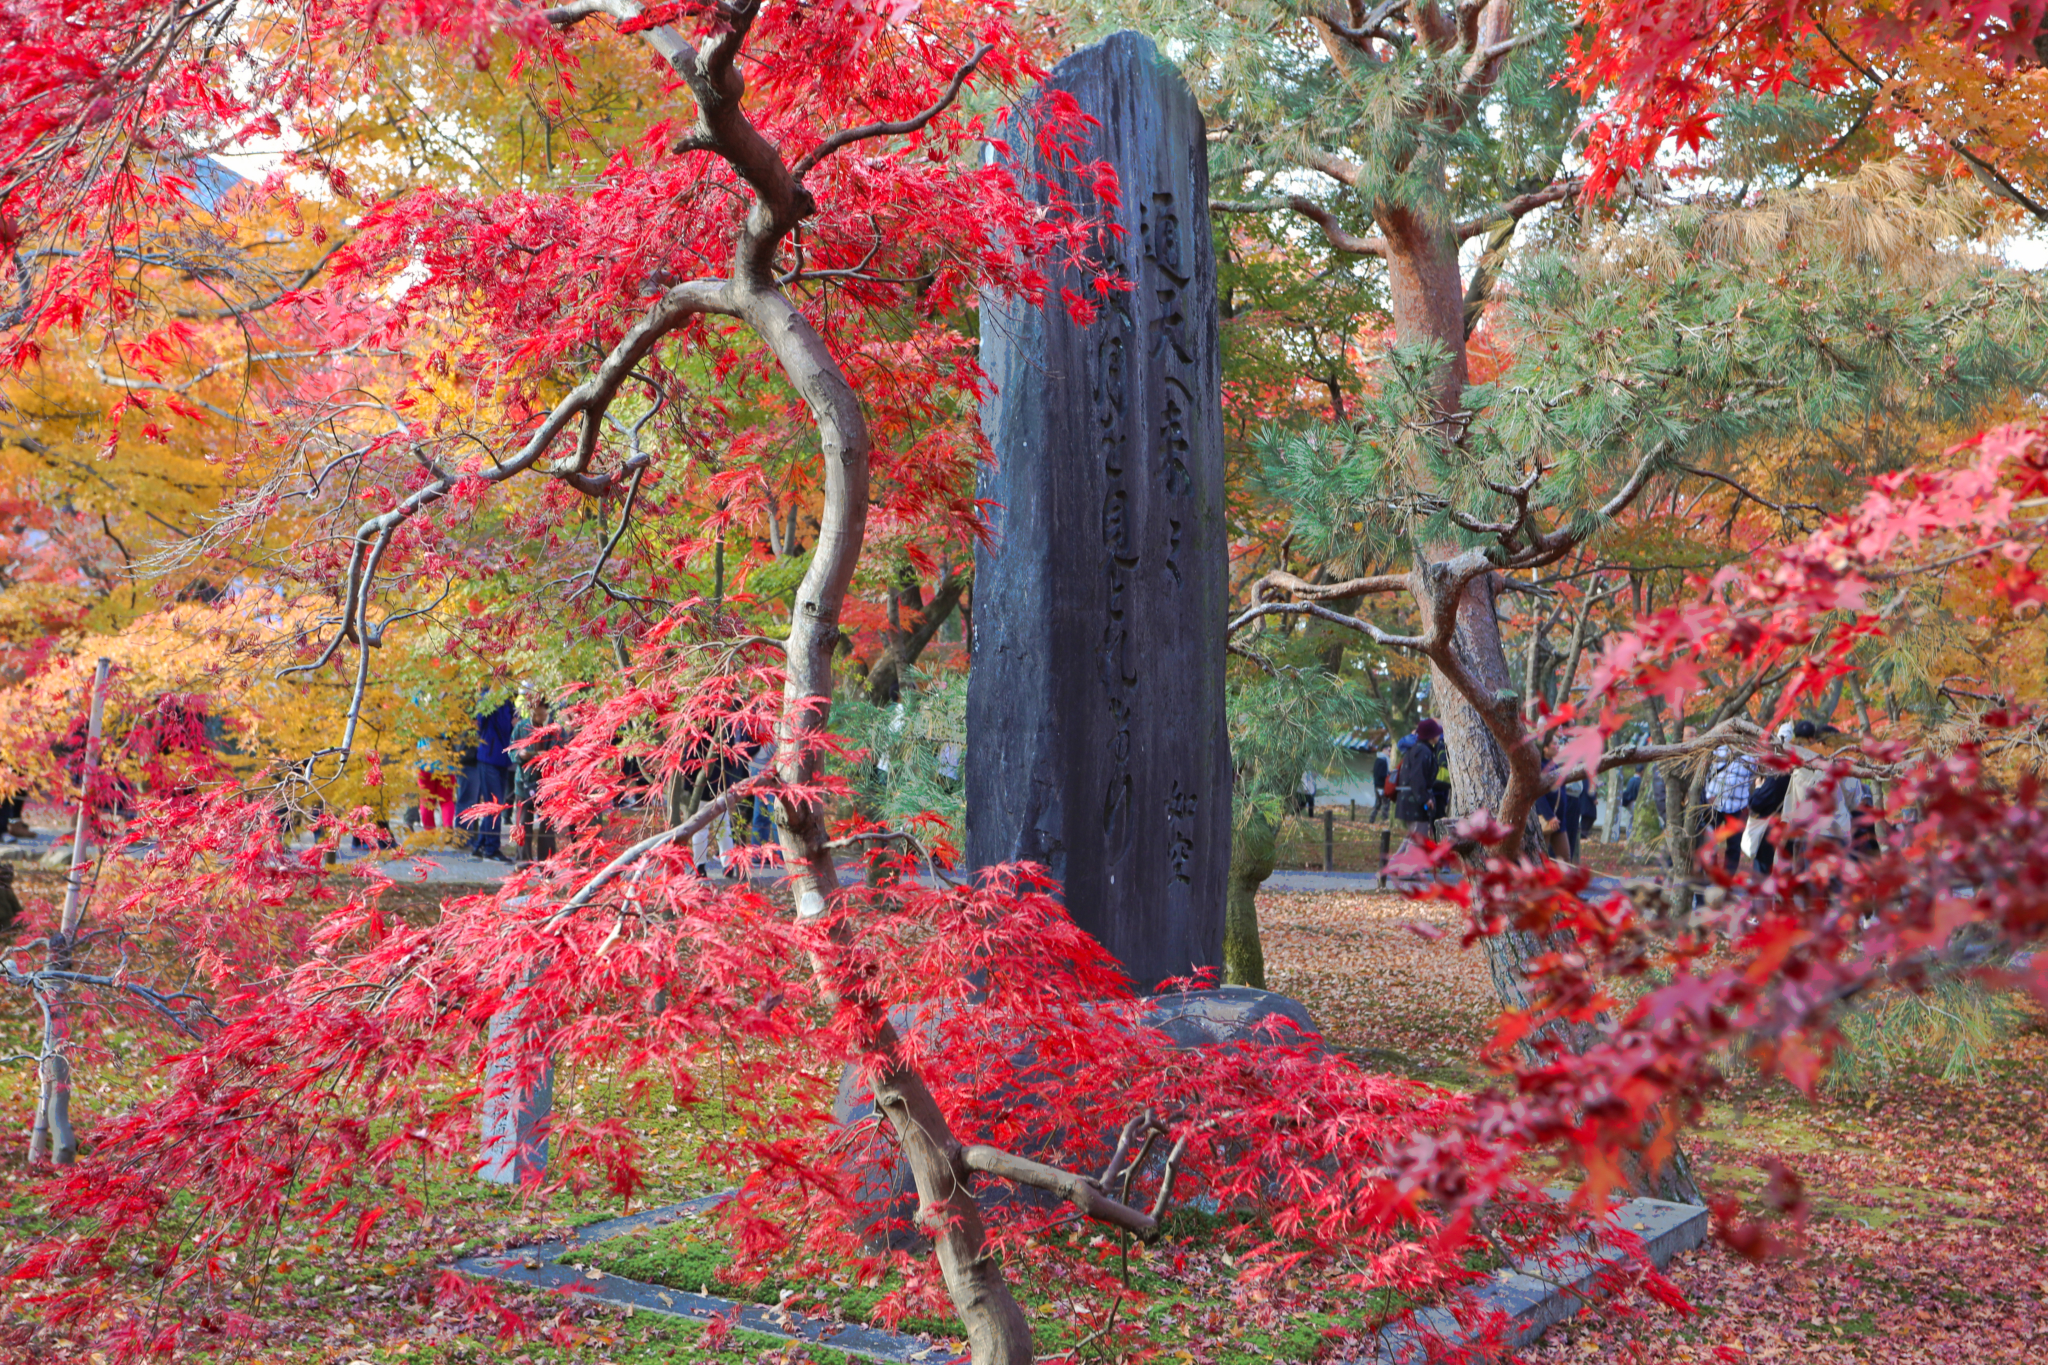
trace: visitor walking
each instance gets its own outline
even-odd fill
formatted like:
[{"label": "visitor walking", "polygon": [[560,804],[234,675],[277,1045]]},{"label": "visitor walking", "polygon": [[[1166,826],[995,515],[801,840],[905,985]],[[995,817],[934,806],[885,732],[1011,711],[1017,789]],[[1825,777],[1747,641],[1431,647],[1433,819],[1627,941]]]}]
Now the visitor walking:
[{"label": "visitor walking", "polygon": [[1448,818],[1452,788],[1448,756],[1448,746],[1441,742],[1441,731],[1439,726],[1439,739],[1434,745],[1436,764],[1430,787],[1430,803],[1428,817],[1433,821]]},{"label": "visitor walking", "polygon": [[1558,813],[1560,831],[1565,843],[1565,860],[1573,864],[1581,862],[1581,846],[1586,827],[1590,820],[1592,801],[1588,782],[1581,776],[1565,783],[1559,788]]},{"label": "visitor walking", "polygon": [[[755,845],[770,846],[778,843],[773,817],[773,796],[758,792],[751,798],[752,806],[750,826],[752,841]],[[757,777],[766,772],[774,761],[778,746],[772,739],[757,745],[749,761],[748,777]]]},{"label": "visitor walking", "polygon": [[[1791,773],[1785,800],[1784,818],[1810,827],[1812,840],[1849,848],[1853,829],[1852,796],[1861,797],[1861,783],[1852,778],[1828,783],[1828,755],[1818,749],[1794,749],[1802,758],[1802,766]],[[1807,731],[1794,737],[1814,739],[1819,744],[1831,744],[1840,731],[1831,725],[1823,728],[1810,722],[1799,722]]]},{"label": "visitor walking", "polygon": [[419,826],[426,831],[440,830],[453,831],[455,827],[456,774],[449,763],[439,756],[454,748],[445,735],[417,741],[416,779],[421,795],[419,806]]},{"label": "visitor walking", "polygon": [[[1714,751],[1705,792],[1706,807],[1712,812],[1713,829],[1718,829],[1737,817],[1746,820],[1750,807],[1750,792],[1755,783],[1755,765],[1748,754],[1728,745],[1721,745]],[[1742,855],[1743,830],[1739,828],[1726,836],[1724,850],[1725,871],[1731,876],[1738,871]]]},{"label": "visitor walking", "polygon": [[[702,803],[714,799],[748,777],[757,750],[721,742],[717,735],[726,731],[728,722],[721,722],[718,731],[692,747],[692,753],[673,779],[670,794],[673,815],[678,819],[695,812]],[[700,876],[709,876],[714,838],[721,872],[731,877],[738,868],[733,858],[735,848],[733,811],[729,807],[691,836],[692,860]]]},{"label": "visitor walking", "polygon": [[1409,836],[1417,839],[1434,837],[1431,810],[1439,758],[1437,750],[1442,736],[1441,726],[1435,719],[1425,717],[1415,728],[1412,742],[1401,755],[1397,777],[1396,817],[1406,825]]},{"label": "visitor walking", "polygon": [[[476,805],[507,803],[511,797],[510,780],[511,757],[508,750],[515,718],[513,704],[509,698],[496,707],[476,714],[476,743],[463,754],[462,785],[457,798],[458,812],[466,812]],[[468,850],[480,858],[506,861],[501,844],[501,815],[495,811],[461,819],[460,823],[473,832]]]},{"label": "visitor walking", "polygon": [[1812,721],[1783,722],[1773,734],[1772,749],[1797,761],[1801,767],[1769,773],[1758,780],[1751,790],[1748,819],[1742,836],[1741,851],[1750,858],[1757,875],[1769,875],[1780,853],[1794,854],[1798,849],[1797,839],[1772,838],[1774,822],[1797,807],[1792,786],[1801,771],[1818,756],[1814,750],[1795,744],[1796,740],[1817,738],[1818,730]]}]

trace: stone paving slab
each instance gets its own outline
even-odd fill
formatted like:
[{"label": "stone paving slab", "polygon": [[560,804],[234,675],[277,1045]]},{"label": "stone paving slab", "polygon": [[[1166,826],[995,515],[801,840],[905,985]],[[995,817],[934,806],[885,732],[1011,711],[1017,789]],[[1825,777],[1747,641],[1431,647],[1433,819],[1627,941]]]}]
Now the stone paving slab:
[{"label": "stone paving slab", "polygon": [[653,1285],[563,1263],[581,1249],[640,1229],[664,1226],[706,1214],[729,1196],[717,1194],[654,1210],[586,1225],[562,1240],[464,1258],[452,1265],[458,1273],[526,1286],[584,1295],[599,1302],[704,1324],[714,1318],[737,1314],[735,1326],[763,1334],[810,1342],[864,1358],[888,1362],[939,1362],[955,1358],[951,1348],[913,1336],[788,1313],[771,1307]]},{"label": "stone paving slab", "polygon": [[[627,1233],[703,1216],[729,1197],[721,1194],[583,1226],[560,1240],[462,1258],[452,1265],[457,1272],[485,1279],[588,1296],[595,1301],[703,1324],[716,1317],[734,1317],[736,1326],[767,1335],[811,1342],[867,1359],[907,1365],[956,1361],[953,1348],[924,1338],[792,1314],[774,1308],[658,1286],[578,1267],[568,1260],[581,1249]],[[1598,1290],[1601,1273],[1628,1258],[1620,1248],[1587,1249],[1582,1240],[1545,1266],[1505,1270],[1466,1291],[1473,1305],[1505,1317],[1504,1342],[1511,1347],[1529,1344],[1549,1327],[1576,1314]],[[1708,1209],[1653,1199],[1638,1199],[1617,1207],[1611,1218],[1621,1228],[1643,1239],[1645,1255],[1659,1268],[1706,1241],[1710,1225]],[[1352,1357],[1352,1365],[1420,1365],[1430,1359],[1431,1342],[1462,1343],[1471,1338],[1449,1309],[1427,1309],[1417,1312],[1418,1326],[1386,1329],[1366,1355]]]},{"label": "stone paving slab", "polygon": [[[1579,1313],[1599,1291],[1601,1275],[1631,1258],[1620,1247],[1589,1248],[1583,1239],[1568,1239],[1565,1251],[1540,1265],[1495,1271],[1493,1278],[1468,1290],[1469,1301],[1482,1310],[1481,1325],[1491,1313],[1503,1317],[1501,1341],[1508,1349],[1528,1345],[1550,1327]],[[1703,1245],[1711,1229],[1708,1209],[1643,1197],[1617,1207],[1611,1221],[1642,1239],[1644,1255],[1661,1270],[1677,1255]],[[1448,1309],[1422,1309],[1415,1314],[1417,1325],[1383,1330],[1368,1354],[1351,1358],[1354,1365],[1420,1365],[1435,1358],[1434,1349],[1473,1343],[1484,1326],[1465,1327]]]}]

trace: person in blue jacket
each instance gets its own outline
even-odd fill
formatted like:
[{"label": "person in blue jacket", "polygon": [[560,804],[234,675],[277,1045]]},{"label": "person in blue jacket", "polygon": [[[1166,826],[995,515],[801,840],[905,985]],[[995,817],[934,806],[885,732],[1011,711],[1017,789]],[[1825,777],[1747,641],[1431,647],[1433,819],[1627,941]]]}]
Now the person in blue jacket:
[{"label": "person in blue jacket", "polygon": [[[516,713],[509,697],[494,708],[476,715],[476,744],[463,754],[462,788],[457,800],[458,814],[480,803],[503,803],[510,799],[512,759],[509,750]],[[501,815],[494,813],[459,820],[464,827],[473,831],[468,849],[480,858],[506,860],[501,845]]]}]

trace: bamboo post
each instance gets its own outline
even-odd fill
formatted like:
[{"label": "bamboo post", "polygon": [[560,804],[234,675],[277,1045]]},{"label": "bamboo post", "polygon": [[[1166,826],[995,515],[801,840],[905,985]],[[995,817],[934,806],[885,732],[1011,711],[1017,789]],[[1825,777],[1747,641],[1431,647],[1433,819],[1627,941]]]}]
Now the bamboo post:
[{"label": "bamboo post", "polygon": [[[61,978],[49,978],[37,988],[44,1019],[44,1034],[39,1063],[39,1092],[27,1157],[32,1164],[47,1160],[63,1167],[76,1162],[76,1137],[70,1120],[71,1072],[67,1052],[71,1030],[68,984]],[[78,815],[75,823],[71,865],[59,927],[47,939],[46,966],[52,972],[74,971],[73,951],[85,904],[84,890],[93,783],[97,773],[110,660],[101,657],[97,663],[90,703],[86,742],[81,765]]]}]

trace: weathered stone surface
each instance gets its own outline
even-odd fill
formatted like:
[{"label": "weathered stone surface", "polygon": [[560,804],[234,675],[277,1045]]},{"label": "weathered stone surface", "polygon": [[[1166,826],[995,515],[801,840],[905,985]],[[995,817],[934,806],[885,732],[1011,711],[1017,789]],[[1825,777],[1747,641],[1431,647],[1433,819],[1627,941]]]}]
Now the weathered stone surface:
[{"label": "weathered stone surface", "polygon": [[[1098,298],[1079,276],[1054,281],[1045,309],[984,299],[981,361],[996,389],[982,416],[997,457],[979,492],[994,503],[995,544],[978,553],[974,594],[976,637],[968,700],[967,854],[974,867],[1026,860],[1044,864],[1062,881],[1069,913],[1122,963],[1139,991],[1220,962],[1229,846],[1230,770],[1224,714],[1224,627],[1228,586],[1216,301],[1203,118],[1184,80],[1143,36],[1122,32],[1059,63],[1045,87],[1070,93],[1100,124],[1082,158],[1109,160],[1119,171],[1120,205],[1100,204],[1080,177],[1045,166],[1071,198],[1122,227],[1103,238],[1102,261],[1134,288],[1108,294],[1093,325],[1076,325],[1059,299],[1062,284]],[[1028,158],[1036,140],[1013,130],[1011,147]]]},{"label": "weathered stone surface", "polygon": [[476,1176],[487,1183],[516,1186],[544,1179],[548,1162],[548,1127],[552,1116],[553,1086],[552,1059],[522,1055],[524,1036],[519,1005],[514,1004],[491,1015],[488,1026],[485,1089],[480,1117],[482,1152]]},{"label": "weathered stone surface", "polygon": [[1225,1044],[1248,1039],[1289,1044],[1320,1041],[1320,1032],[1304,1005],[1279,993],[1246,986],[1225,987],[1154,997],[1148,1003],[1148,1022],[1168,1035],[1181,1047]]},{"label": "weathered stone surface", "polygon": [[[579,1252],[602,1241],[709,1215],[731,1192],[586,1226],[568,1234],[566,1240],[514,1247],[456,1260],[451,1267],[461,1275],[571,1293],[629,1309],[701,1322],[717,1317],[737,1317],[737,1325],[754,1331],[822,1343],[856,1357],[909,1364],[935,1357],[929,1339],[793,1315],[751,1304],[604,1275],[594,1280],[576,1264]],[[1336,1359],[1357,1365],[1419,1365],[1468,1348],[1477,1334],[1459,1322],[1461,1316],[1499,1331],[1498,1345],[1524,1346],[1541,1336],[1546,1328],[1600,1302],[1604,1292],[1602,1278],[1590,1261],[1563,1274],[1546,1268],[1540,1277],[1506,1269],[1459,1291],[1459,1309],[1424,1308],[1413,1323],[1383,1329],[1364,1349]],[[1679,1253],[1702,1245],[1710,1229],[1710,1214],[1703,1208],[1641,1198],[1613,1210],[1613,1222],[1643,1238],[1645,1255],[1662,1269]],[[1620,1259],[1610,1249],[1600,1264]]]}]

